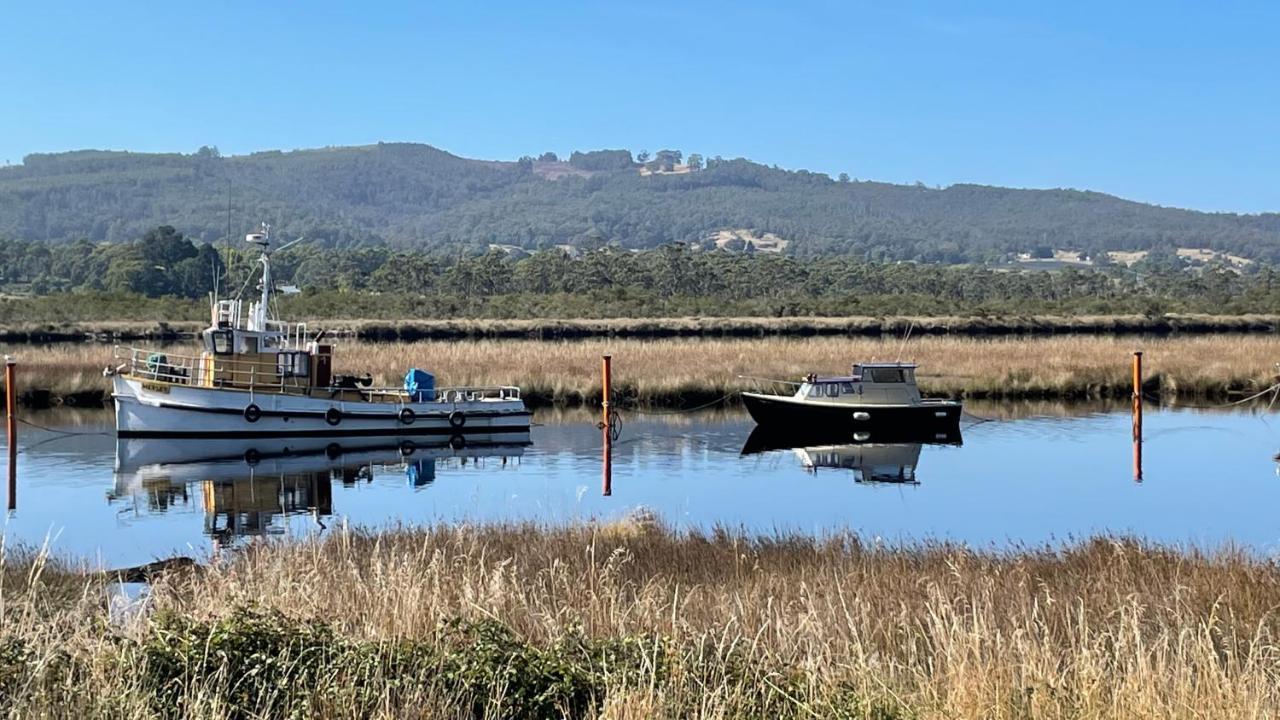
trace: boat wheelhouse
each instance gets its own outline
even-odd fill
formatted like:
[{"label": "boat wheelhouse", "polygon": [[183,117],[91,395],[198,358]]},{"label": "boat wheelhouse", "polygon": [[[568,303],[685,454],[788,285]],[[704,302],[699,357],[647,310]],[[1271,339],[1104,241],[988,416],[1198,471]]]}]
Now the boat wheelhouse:
[{"label": "boat wheelhouse", "polygon": [[961,402],[921,397],[914,375],[918,365],[910,363],[855,363],[849,376],[820,377],[811,373],[801,381],[787,384],[797,387],[793,395],[744,392],[742,396],[746,408],[756,422],[763,427],[818,431],[856,431],[872,429],[902,428],[922,432],[949,432],[958,426],[961,413]]},{"label": "boat wheelhouse", "polygon": [[335,374],[334,344],[324,342],[324,332],[312,336],[304,323],[287,323],[271,317],[271,239],[266,225],[261,233],[248,234],[246,241],[259,247],[262,269],[260,298],[245,308],[242,299],[211,300],[211,325],[201,334],[202,348],[198,353],[179,354],[168,349],[115,348],[116,364],[103,372],[112,378],[118,436],[125,437],[213,437],[441,435],[463,445],[467,434],[528,430],[531,417],[516,386],[436,388],[434,376],[422,370],[408,369],[403,387],[373,387],[372,377]]}]

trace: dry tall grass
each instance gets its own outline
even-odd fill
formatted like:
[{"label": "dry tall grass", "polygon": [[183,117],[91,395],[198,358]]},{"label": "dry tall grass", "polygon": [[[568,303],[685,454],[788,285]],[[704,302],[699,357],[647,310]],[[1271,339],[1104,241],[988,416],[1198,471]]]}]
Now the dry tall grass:
[{"label": "dry tall grass", "polygon": [[[1280,713],[1280,567],[1229,549],[1211,553],[1155,547],[1128,540],[1097,539],[1061,550],[1034,549],[985,554],[948,546],[883,547],[848,537],[825,539],[677,535],[643,522],[558,529],[523,527],[438,528],[373,535],[340,532],[321,542],[260,546],[201,573],[169,576],[157,583],[147,613],[109,625],[100,578],[77,579],[63,571],[34,572],[31,561],[7,561],[0,590],[0,699],[14,715],[100,713],[141,717],[156,713],[157,696],[189,716],[371,715],[537,716],[531,705],[553,696],[576,716],[613,717],[1268,718]],[[407,648],[444,646],[437,671],[404,676]],[[459,623],[473,629],[465,642],[449,645]],[[273,609],[293,621],[263,622]],[[246,620],[235,608],[258,607]]]},{"label": "dry tall grass", "polygon": [[[1248,334],[1149,339],[1074,336],[1035,339],[924,337],[908,341],[862,338],[775,338],[752,340],[709,340],[703,339],[543,341],[523,340],[430,341],[407,343],[339,343],[337,372],[371,372],[378,382],[398,386],[408,366],[433,370],[442,384],[518,384],[537,402],[575,403],[599,397],[599,357],[606,352],[614,356],[615,392],[644,404],[668,404],[705,400],[752,386],[737,375],[793,379],[807,372],[844,373],[853,361],[902,359],[919,362],[922,389],[933,394],[976,397],[1097,397],[1127,395],[1130,385],[1130,352],[1143,348],[1147,375],[1167,394],[1224,395],[1231,391],[1271,386],[1280,356],[1280,337]],[[110,348],[98,345],[55,345],[42,348],[21,345],[0,349],[20,356],[23,386],[50,389],[59,394],[84,389],[106,389],[100,370],[110,362]]]}]

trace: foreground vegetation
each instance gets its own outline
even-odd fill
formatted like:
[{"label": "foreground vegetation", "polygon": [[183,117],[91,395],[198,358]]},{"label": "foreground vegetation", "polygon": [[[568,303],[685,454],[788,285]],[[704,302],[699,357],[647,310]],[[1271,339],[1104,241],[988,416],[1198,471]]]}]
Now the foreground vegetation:
[{"label": "foreground vegetation", "polygon": [[1238,551],[1179,550],[1120,539],[1096,539],[1060,549],[1033,548],[983,553],[938,543],[891,547],[846,536],[821,539],[681,534],[637,520],[610,525],[550,529],[521,526],[433,528],[375,534],[342,531],[323,540],[258,546],[205,567],[160,574],[144,606],[125,613],[105,601],[110,574],[79,574],[69,565],[9,552],[0,575],[0,704],[12,715],[240,717],[567,717],[1127,718],[1274,717],[1280,707],[1280,567]]},{"label": "foreground vegetation", "polygon": [[[1131,392],[1130,358],[1133,349],[1144,349],[1148,390],[1169,398],[1228,398],[1237,393],[1253,393],[1275,384],[1280,338],[1274,335],[1215,335],[1211,336],[1134,339],[1095,336],[982,339],[928,336],[911,339],[826,337],[743,340],[670,339],[650,340],[626,339],[565,341],[497,340],[372,343],[348,342],[339,345],[335,371],[359,374],[369,371],[377,384],[399,386],[408,367],[420,367],[436,373],[440,385],[518,384],[531,405],[596,403],[600,397],[600,355],[614,355],[614,392],[623,403],[679,407],[709,402],[742,389],[769,389],[772,385],[738,377],[794,379],[811,371],[829,374],[845,372],[853,361],[902,359],[919,362],[921,388],[928,394],[975,398],[1091,398],[1128,397]],[[20,394],[41,405],[40,390],[59,397],[88,392],[85,403],[102,396],[109,385],[100,370],[112,362],[110,347],[97,344],[58,344],[45,347],[0,346],[0,352],[18,355]],[[174,345],[169,352],[197,352],[194,346]]]}]

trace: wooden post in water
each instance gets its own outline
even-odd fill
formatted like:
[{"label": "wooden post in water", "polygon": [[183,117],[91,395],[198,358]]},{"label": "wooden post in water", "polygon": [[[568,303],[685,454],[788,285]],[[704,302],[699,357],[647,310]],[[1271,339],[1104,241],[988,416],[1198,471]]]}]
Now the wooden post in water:
[{"label": "wooden post in water", "polygon": [[609,428],[611,423],[610,416],[611,382],[611,355],[606,354],[602,356],[602,424],[605,429]]},{"label": "wooden post in water", "polygon": [[1142,465],[1142,433],[1143,411],[1142,378],[1142,351],[1134,351],[1132,363],[1133,402],[1132,419],[1133,463],[1133,473],[1135,482],[1141,482],[1143,478]]},{"label": "wooden post in water", "polygon": [[600,426],[602,428],[603,446],[602,473],[602,496],[611,496],[612,424],[610,414],[611,386],[611,355],[602,355],[602,422]]},{"label": "wooden post in water", "polygon": [[16,387],[15,383],[16,367],[16,361],[13,357],[5,355],[5,391],[7,426],[8,470],[7,499],[7,508],[10,512],[16,509],[17,448],[16,399]]}]

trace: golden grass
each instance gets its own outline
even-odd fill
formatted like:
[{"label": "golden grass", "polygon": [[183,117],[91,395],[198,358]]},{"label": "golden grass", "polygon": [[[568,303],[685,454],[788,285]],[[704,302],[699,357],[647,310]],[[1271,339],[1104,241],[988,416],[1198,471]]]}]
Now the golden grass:
[{"label": "golden grass", "polygon": [[[1165,394],[1223,396],[1231,392],[1265,388],[1273,384],[1280,355],[1280,337],[1265,335],[1218,335],[1146,339],[1085,336],[981,339],[952,337],[922,337],[906,342],[867,338],[771,338],[752,340],[667,339],[653,340],[626,339],[566,341],[505,340],[427,341],[408,343],[340,342],[336,363],[338,372],[371,372],[379,383],[399,385],[407,367],[431,369],[441,385],[518,384],[534,402],[572,404],[600,397],[600,356],[608,352],[614,356],[615,391],[620,397],[646,404],[698,403],[754,385],[738,375],[794,379],[807,372],[846,373],[852,361],[901,359],[919,362],[921,388],[931,394],[977,397],[1099,397],[1128,395],[1130,388],[1130,359],[1133,349],[1144,349],[1146,376]],[[42,347],[12,346],[0,350],[17,354],[22,362],[19,381],[23,388],[45,388],[61,394],[78,389],[107,388],[100,370],[111,361],[107,346],[75,344]]]},{"label": "golden grass", "polygon": [[[597,668],[591,698],[575,713],[586,717],[1169,718],[1269,718],[1280,712],[1280,567],[1240,552],[1179,550],[1101,538],[1063,549],[1026,549],[987,554],[945,545],[886,547],[849,537],[748,539],[721,532],[709,536],[674,534],[643,520],[553,529],[519,526],[429,528],[372,535],[342,531],[322,541],[258,546],[199,573],[167,576],[156,585],[148,614],[109,624],[100,577],[77,578],[63,571],[38,572],[38,562],[9,560],[0,576],[0,647],[21,647],[21,657],[0,655],[0,699],[17,715],[103,713],[134,718],[154,713],[155,675],[173,677],[172,656],[137,649],[181,646],[190,623],[223,623],[187,653],[168,698],[191,716],[368,715],[522,716],[512,698],[545,676],[513,675],[489,689],[480,709],[456,694],[457,661],[492,661],[468,645],[452,646],[452,671],[401,677],[384,653],[418,643],[433,647],[455,622],[493,624],[509,630],[516,645],[537,648],[539,673],[595,643],[635,639],[632,649]],[[252,652],[256,676],[243,679],[273,687],[299,658],[249,630],[238,633],[236,609],[250,606],[292,618],[299,633],[324,622],[343,643],[381,649],[382,662],[349,669],[350,654],[316,642],[325,675],[307,680],[330,688],[307,713],[285,705],[283,690],[245,696],[232,693],[232,670]],[[358,678],[376,701],[357,707],[340,691]]]}]

